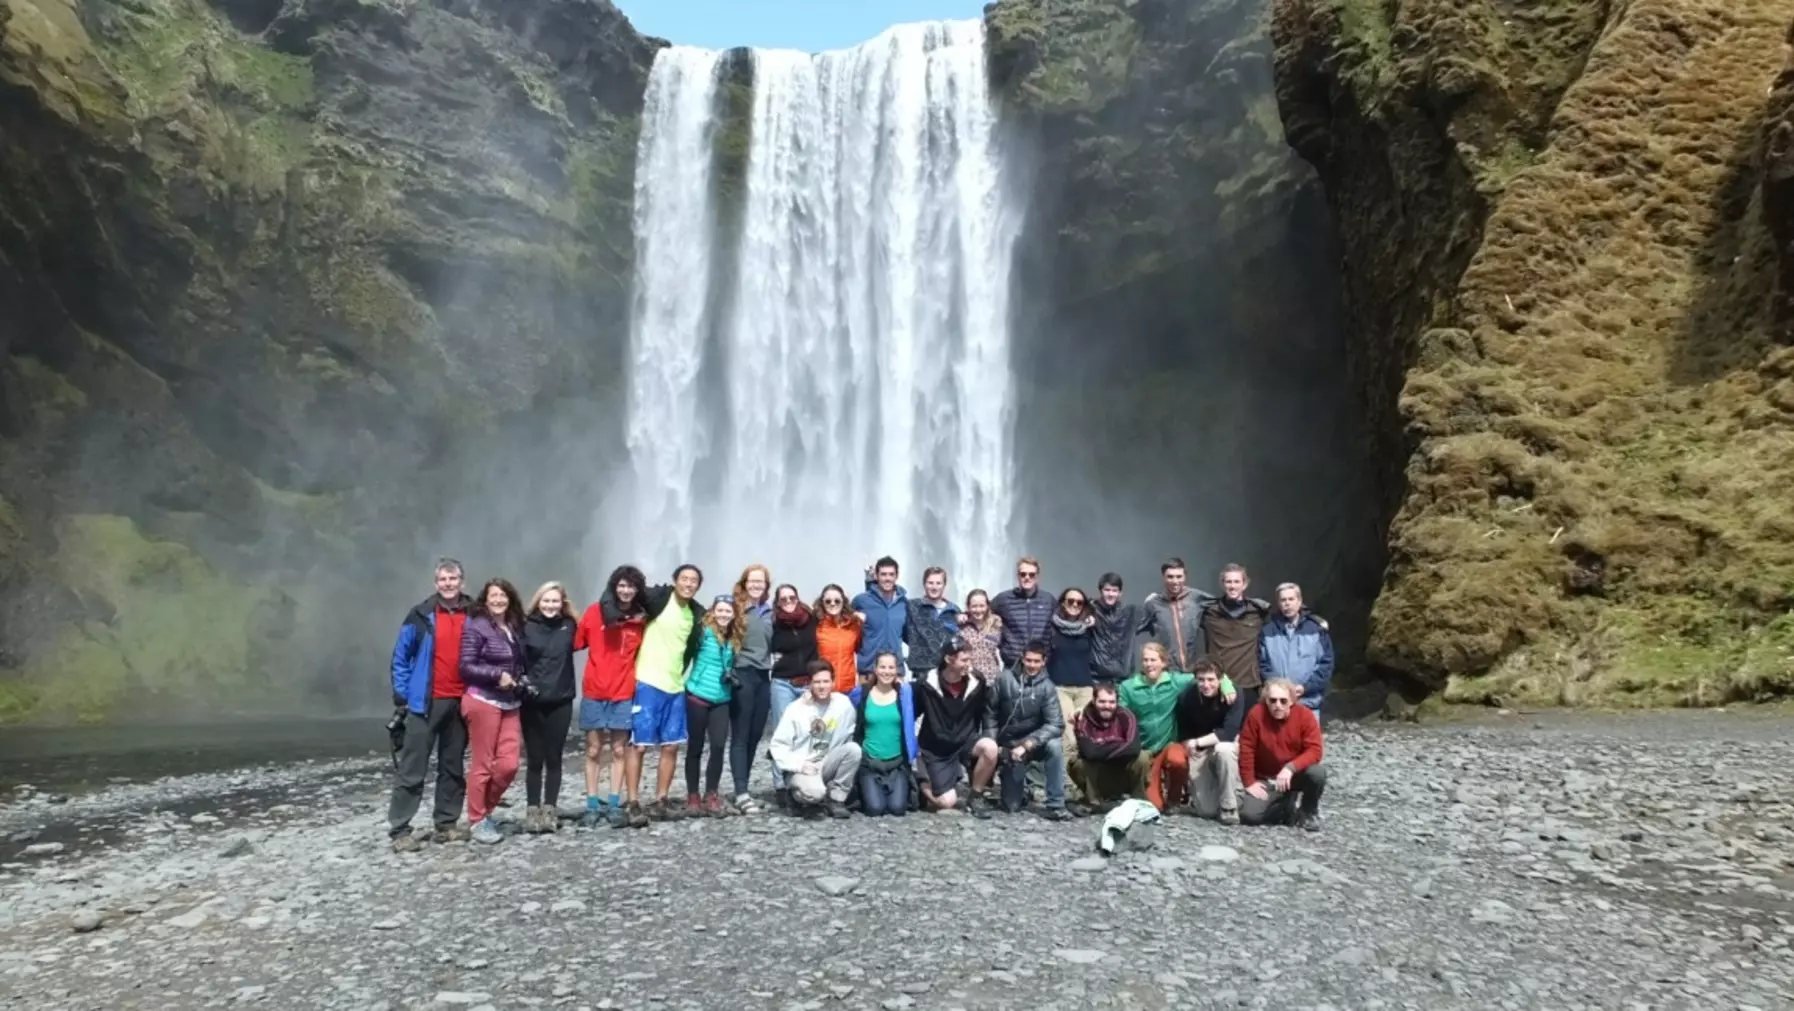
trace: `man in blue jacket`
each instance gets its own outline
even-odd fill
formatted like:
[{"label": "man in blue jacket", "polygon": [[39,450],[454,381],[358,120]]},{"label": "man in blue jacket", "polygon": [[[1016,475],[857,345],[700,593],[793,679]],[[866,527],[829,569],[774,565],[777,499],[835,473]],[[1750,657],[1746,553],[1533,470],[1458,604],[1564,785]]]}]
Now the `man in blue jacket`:
[{"label": "man in blue jacket", "polygon": [[890,652],[900,657],[905,656],[903,645],[908,609],[907,593],[897,583],[899,571],[898,563],[890,556],[879,558],[868,573],[865,591],[853,598],[852,607],[862,621],[862,640],[856,655],[856,667],[862,681],[871,677],[877,655],[882,652]]},{"label": "man in blue jacket", "polygon": [[411,833],[410,823],[420,804],[432,748],[438,756],[433,816],[438,842],[467,838],[467,831],[458,825],[466,794],[464,763],[468,737],[460,711],[463,686],[459,677],[460,638],[472,600],[462,592],[463,570],[459,562],[444,557],[435,568],[435,594],[410,610],[402,623],[391,658],[391,685],[394,707],[404,709],[404,736],[395,764],[395,781],[389,804],[388,822],[390,841],[395,853],[418,850],[420,841]]},{"label": "man in blue jacket", "polygon": [[1267,682],[1274,677],[1290,681],[1301,704],[1313,711],[1318,711],[1335,666],[1334,651],[1327,622],[1304,608],[1301,589],[1297,584],[1285,582],[1277,587],[1277,613],[1267,621],[1260,635],[1259,658],[1262,678]]}]

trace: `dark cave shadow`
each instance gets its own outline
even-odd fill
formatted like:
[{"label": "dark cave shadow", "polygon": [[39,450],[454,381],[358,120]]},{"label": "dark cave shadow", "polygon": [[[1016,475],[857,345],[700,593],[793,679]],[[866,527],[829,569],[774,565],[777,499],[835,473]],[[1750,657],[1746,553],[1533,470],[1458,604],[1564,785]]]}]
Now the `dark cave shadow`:
[{"label": "dark cave shadow", "polygon": [[1779,296],[1777,243],[1765,215],[1763,126],[1771,113],[1771,103],[1763,105],[1732,140],[1725,180],[1709,201],[1714,217],[1694,263],[1698,282],[1676,333],[1670,356],[1667,378],[1676,385],[1702,385],[1735,371],[1752,369],[1778,341],[1774,307]]}]

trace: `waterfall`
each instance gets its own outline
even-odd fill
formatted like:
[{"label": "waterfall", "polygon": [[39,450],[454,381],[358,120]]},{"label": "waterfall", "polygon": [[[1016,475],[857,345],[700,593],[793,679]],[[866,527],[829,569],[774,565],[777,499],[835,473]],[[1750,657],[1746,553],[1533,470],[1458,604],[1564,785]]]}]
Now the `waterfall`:
[{"label": "waterfall", "polygon": [[[736,243],[719,250],[706,122],[715,105],[717,55],[667,49],[656,58],[644,120],[636,209],[640,261],[631,376],[631,453],[635,491],[634,550],[657,578],[694,553],[732,571],[760,559],[809,595],[831,580],[857,593],[858,573],[880,554],[895,555],[918,590],[923,565],[944,565],[960,594],[980,580],[999,585],[1012,556],[1011,396],[1007,323],[1011,250],[1020,224],[1004,193],[985,78],[981,21],[900,25],[855,49],[819,54],[755,50],[746,174]],[[733,289],[714,319],[700,293],[725,263],[733,267]]]}]

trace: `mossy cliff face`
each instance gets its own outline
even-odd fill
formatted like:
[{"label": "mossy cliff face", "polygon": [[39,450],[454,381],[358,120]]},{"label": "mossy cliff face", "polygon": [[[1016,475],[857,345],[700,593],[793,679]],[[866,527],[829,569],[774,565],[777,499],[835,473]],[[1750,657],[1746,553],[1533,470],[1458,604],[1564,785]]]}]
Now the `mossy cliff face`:
[{"label": "mossy cliff face", "polygon": [[1794,9],[1789,0],[1563,0],[1527,5],[1465,1],[1277,0],[1274,23],[1279,103],[1292,145],[1318,169],[1341,236],[1353,375],[1372,432],[1389,561],[1371,623],[1370,658],[1421,687],[1464,700],[1625,704],[1710,704],[1787,692],[1794,680],[1794,426],[1794,350],[1788,346],[1787,252],[1794,227],[1786,190],[1790,98],[1784,42]]},{"label": "mossy cliff face", "polygon": [[1343,333],[1338,325],[1337,253],[1315,175],[1289,150],[1277,114],[1264,0],[1001,0],[986,8],[990,68],[1009,136],[1009,166],[1030,195],[1015,288],[1017,432],[1027,543],[1037,547],[1056,587],[1119,569],[1136,600],[1157,585],[1159,559],[1184,555],[1195,583],[1213,588],[1220,565],[1237,560],[1251,569],[1257,594],[1285,579],[1303,583],[1312,604],[1332,619],[1348,655],[1357,652],[1377,573],[1376,539],[1345,382]]},{"label": "mossy cliff face", "polygon": [[[480,553],[488,545],[442,542],[460,510],[520,507],[530,496],[467,488],[457,472],[521,431],[566,437],[606,427],[627,316],[633,151],[640,100],[653,50],[605,0],[0,0],[0,305],[0,589],[12,605],[0,625],[0,718],[98,718],[165,705],[318,703],[344,683],[360,703],[380,664],[329,647],[386,634],[399,618],[391,594],[424,596],[432,552]],[[573,516],[543,537],[542,554],[565,559],[583,533]],[[574,491],[554,466],[534,490],[545,496]],[[487,461],[496,481],[515,480],[516,463]],[[591,448],[594,475],[607,450]]]}]

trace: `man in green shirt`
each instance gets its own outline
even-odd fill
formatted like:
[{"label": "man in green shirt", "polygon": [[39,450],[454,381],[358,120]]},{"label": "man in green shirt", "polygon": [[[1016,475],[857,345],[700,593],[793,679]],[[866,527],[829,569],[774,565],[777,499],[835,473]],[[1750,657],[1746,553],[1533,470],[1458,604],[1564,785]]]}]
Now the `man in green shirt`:
[{"label": "man in green shirt", "polygon": [[1167,810],[1167,801],[1174,805],[1182,802],[1187,789],[1187,765],[1181,776],[1163,760],[1165,752],[1176,736],[1175,709],[1179,696],[1195,681],[1192,674],[1168,670],[1168,651],[1161,643],[1149,642],[1142,648],[1141,671],[1123,682],[1120,691],[1121,705],[1136,716],[1141,754],[1152,758],[1147,778],[1147,800],[1161,810]]}]

